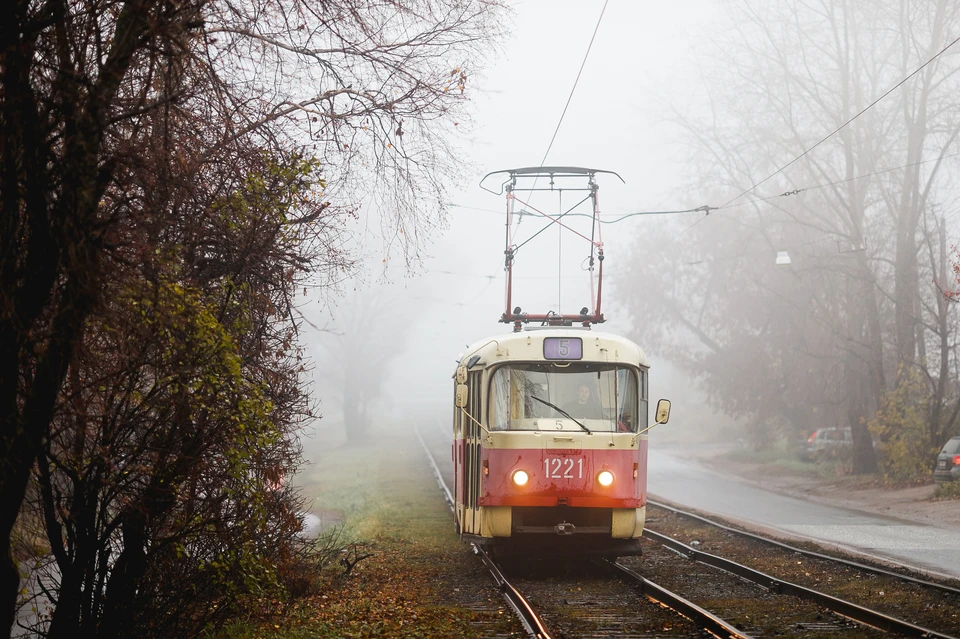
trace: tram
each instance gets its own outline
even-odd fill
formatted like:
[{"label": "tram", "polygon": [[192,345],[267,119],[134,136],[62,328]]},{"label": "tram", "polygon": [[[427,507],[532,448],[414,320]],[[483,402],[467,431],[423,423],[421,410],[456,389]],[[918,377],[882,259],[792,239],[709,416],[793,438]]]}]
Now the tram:
[{"label": "tram", "polygon": [[[644,529],[646,494],[647,433],[653,425],[668,422],[671,402],[659,400],[651,423],[649,412],[648,361],[640,347],[622,336],[593,330],[604,318],[601,312],[603,241],[591,239],[590,265],[601,265],[595,297],[591,285],[592,311],[585,307],[578,314],[526,314],[518,306],[511,311],[514,243],[508,230],[505,269],[507,273],[506,309],[499,321],[512,325],[513,332],[476,342],[463,353],[454,372],[453,456],[456,527],[463,540],[491,547],[498,555],[589,554],[612,556],[640,554],[639,540]],[[548,177],[552,186],[557,178],[583,177],[593,202],[594,227],[600,225],[595,175],[602,171],[572,167],[541,167],[508,171],[508,228],[519,178],[537,175]],[[561,226],[560,216],[543,215]]]}]

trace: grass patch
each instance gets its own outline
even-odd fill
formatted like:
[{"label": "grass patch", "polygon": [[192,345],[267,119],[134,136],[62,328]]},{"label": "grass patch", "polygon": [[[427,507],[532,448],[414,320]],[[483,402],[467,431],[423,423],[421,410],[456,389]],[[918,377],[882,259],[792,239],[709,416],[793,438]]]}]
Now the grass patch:
[{"label": "grass patch", "polygon": [[811,476],[832,480],[845,474],[845,464],[843,460],[826,460],[814,463],[801,461],[795,452],[782,449],[761,450],[757,451],[745,448],[733,450],[718,457],[718,461],[725,465],[738,464],[752,464],[770,472],[775,472],[801,476]]},{"label": "grass patch", "polygon": [[247,620],[237,620],[217,634],[215,639],[305,639],[391,637],[447,637],[468,639],[492,635],[523,636],[522,628],[493,586],[482,566],[454,533],[452,515],[443,500],[424,455],[411,432],[392,431],[371,438],[371,447],[339,447],[326,450],[297,480],[315,511],[337,511],[342,517],[344,539],[364,544],[362,552],[371,556],[356,564],[348,576],[339,565],[330,565],[321,577],[319,592],[294,603],[259,601],[260,609]]},{"label": "grass patch", "polygon": [[933,501],[960,500],[960,481],[951,481],[949,482],[937,485],[937,486],[931,498]]},{"label": "grass patch", "polygon": [[852,461],[844,456],[830,457],[814,461],[802,461],[795,451],[780,449],[754,451],[746,448],[741,448],[724,454],[717,458],[722,465],[729,466],[735,464],[750,464],[764,473],[814,478],[822,480],[836,486],[849,489],[883,488],[901,488],[918,485],[916,481],[895,483],[885,479],[877,473],[852,475]]}]

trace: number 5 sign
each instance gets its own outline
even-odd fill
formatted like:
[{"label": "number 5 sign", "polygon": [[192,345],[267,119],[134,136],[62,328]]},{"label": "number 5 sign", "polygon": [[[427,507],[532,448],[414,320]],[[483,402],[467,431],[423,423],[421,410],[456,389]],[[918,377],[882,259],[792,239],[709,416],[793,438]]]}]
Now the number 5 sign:
[{"label": "number 5 sign", "polygon": [[549,360],[579,360],[583,358],[582,343],[582,338],[577,338],[546,337],[543,342],[543,358]]}]

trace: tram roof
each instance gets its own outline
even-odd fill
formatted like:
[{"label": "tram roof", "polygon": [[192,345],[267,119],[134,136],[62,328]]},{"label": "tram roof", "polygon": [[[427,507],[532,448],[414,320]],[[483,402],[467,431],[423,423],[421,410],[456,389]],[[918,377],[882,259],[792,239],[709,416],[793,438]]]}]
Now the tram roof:
[{"label": "tram roof", "polygon": [[[615,334],[579,328],[561,327],[535,328],[482,339],[470,345],[464,350],[459,363],[466,364],[474,356],[480,356],[471,368],[482,368],[498,363],[512,361],[545,361],[552,360],[566,361],[561,358],[548,358],[544,356],[544,338],[577,339],[582,340],[582,356],[568,361],[608,361],[612,363],[619,362],[645,367],[649,366],[648,360],[642,349],[630,340]],[[601,349],[606,349],[607,355],[600,356]]]}]

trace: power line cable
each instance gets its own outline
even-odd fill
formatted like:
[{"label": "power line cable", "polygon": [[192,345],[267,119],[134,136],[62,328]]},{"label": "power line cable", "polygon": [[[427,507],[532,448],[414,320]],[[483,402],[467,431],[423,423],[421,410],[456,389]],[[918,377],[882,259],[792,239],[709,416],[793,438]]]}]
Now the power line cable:
[{"label": "power line cable", "polygon": [[[768,201],[784,197],[795,196],[807,191],[812,191],[853,181],[874,177],[895,171],[950,159],[960,156],[960,151],[950,154],[897,166],[883,169],[873,172],[842,179],[801,187],[782,193],[759,197],[725,206],[731,208]],[[600,224],[614,224],[636,216],[681,214],[688,213],[708,213],[721,208],[704,205],[697,208],[674,210],[640,211],[624,214],[612,219],[606,219],[600,218]],[[503,210],[469,206],[451,202],[446,205],[455,208],[502,214]],[[593,218],[591,214],[566,212],[563,217],[582,217]],[[533,214],[524,210],[516,212],[520,216]]]},{"label": "power line cable", "polygon": [[[952,47],[960,40],[960,35],[924,63],[842,124],[813,145],[766,177],[719,207],[718,211],[727,208],[735,201],[754,190],[786,169],[805,156],[843,129],[910,79]],[[704,220],[705,216],[673,237],[673,241]]]},{"label": "power line cable", "polygon": [[840,131],[914,76],[958,42],[960,37],[951,42],[932,57],[860,111],[812,146],[765,178],[748,189],[719,207],[721,209],[750,192],[777,175],[812,151],[828,139]]},{"label": "power line cable", "polygon": [[[557,136],[580,79],[596,36],[600,25],[609,0],[605,0],[593,33],[589,42],[580,67],[556,127],[546,151],[538,167],[543,167]],[[539,179],[539,174],[534,179],[531,189],[531,196]],[[518,222],[522,220],[522,215]]]},{"label": "power line cable", "polygon": [[725,208],[731,208],[769,200],[797,195],[806,191],[810,191],[846,183],[912,167],[945,160],[960,156],[960,151],[952,154],[906,164],[852,177],[790,190],[783,193],[769,196],[756,198],[735,204],[730,204]]},{"label": "power line cable", "polygon": [[[646,215],[664,215],[713,211],[716,207],[701,206],[696,208],[679,210],[645,211],[641,211],[624,214],[613,220],[600,219],[601,223],[609,224],[618,222],[630,217]],[[502,214],[502,210],[487,208],[475,207],[453,203],[447,203],[447,206],[455,208]],[[573,217],[582,217],[593,218],[593,215],[584,213],[573,213],[567,212],[562,216]],[[520,216],[534,214],[524,209],[515,213]],[[580,205],[586,200],[581,200]]]},{"label": "power line cable", "polygon": [[553,145],[573,96],[586,63],[593,43],[596,36],[606,8],[609,0],[605,0],[604,4],[577,75],[557,125],[547,149],[540,163],[540,167],[544,166],[547,157]]}]

